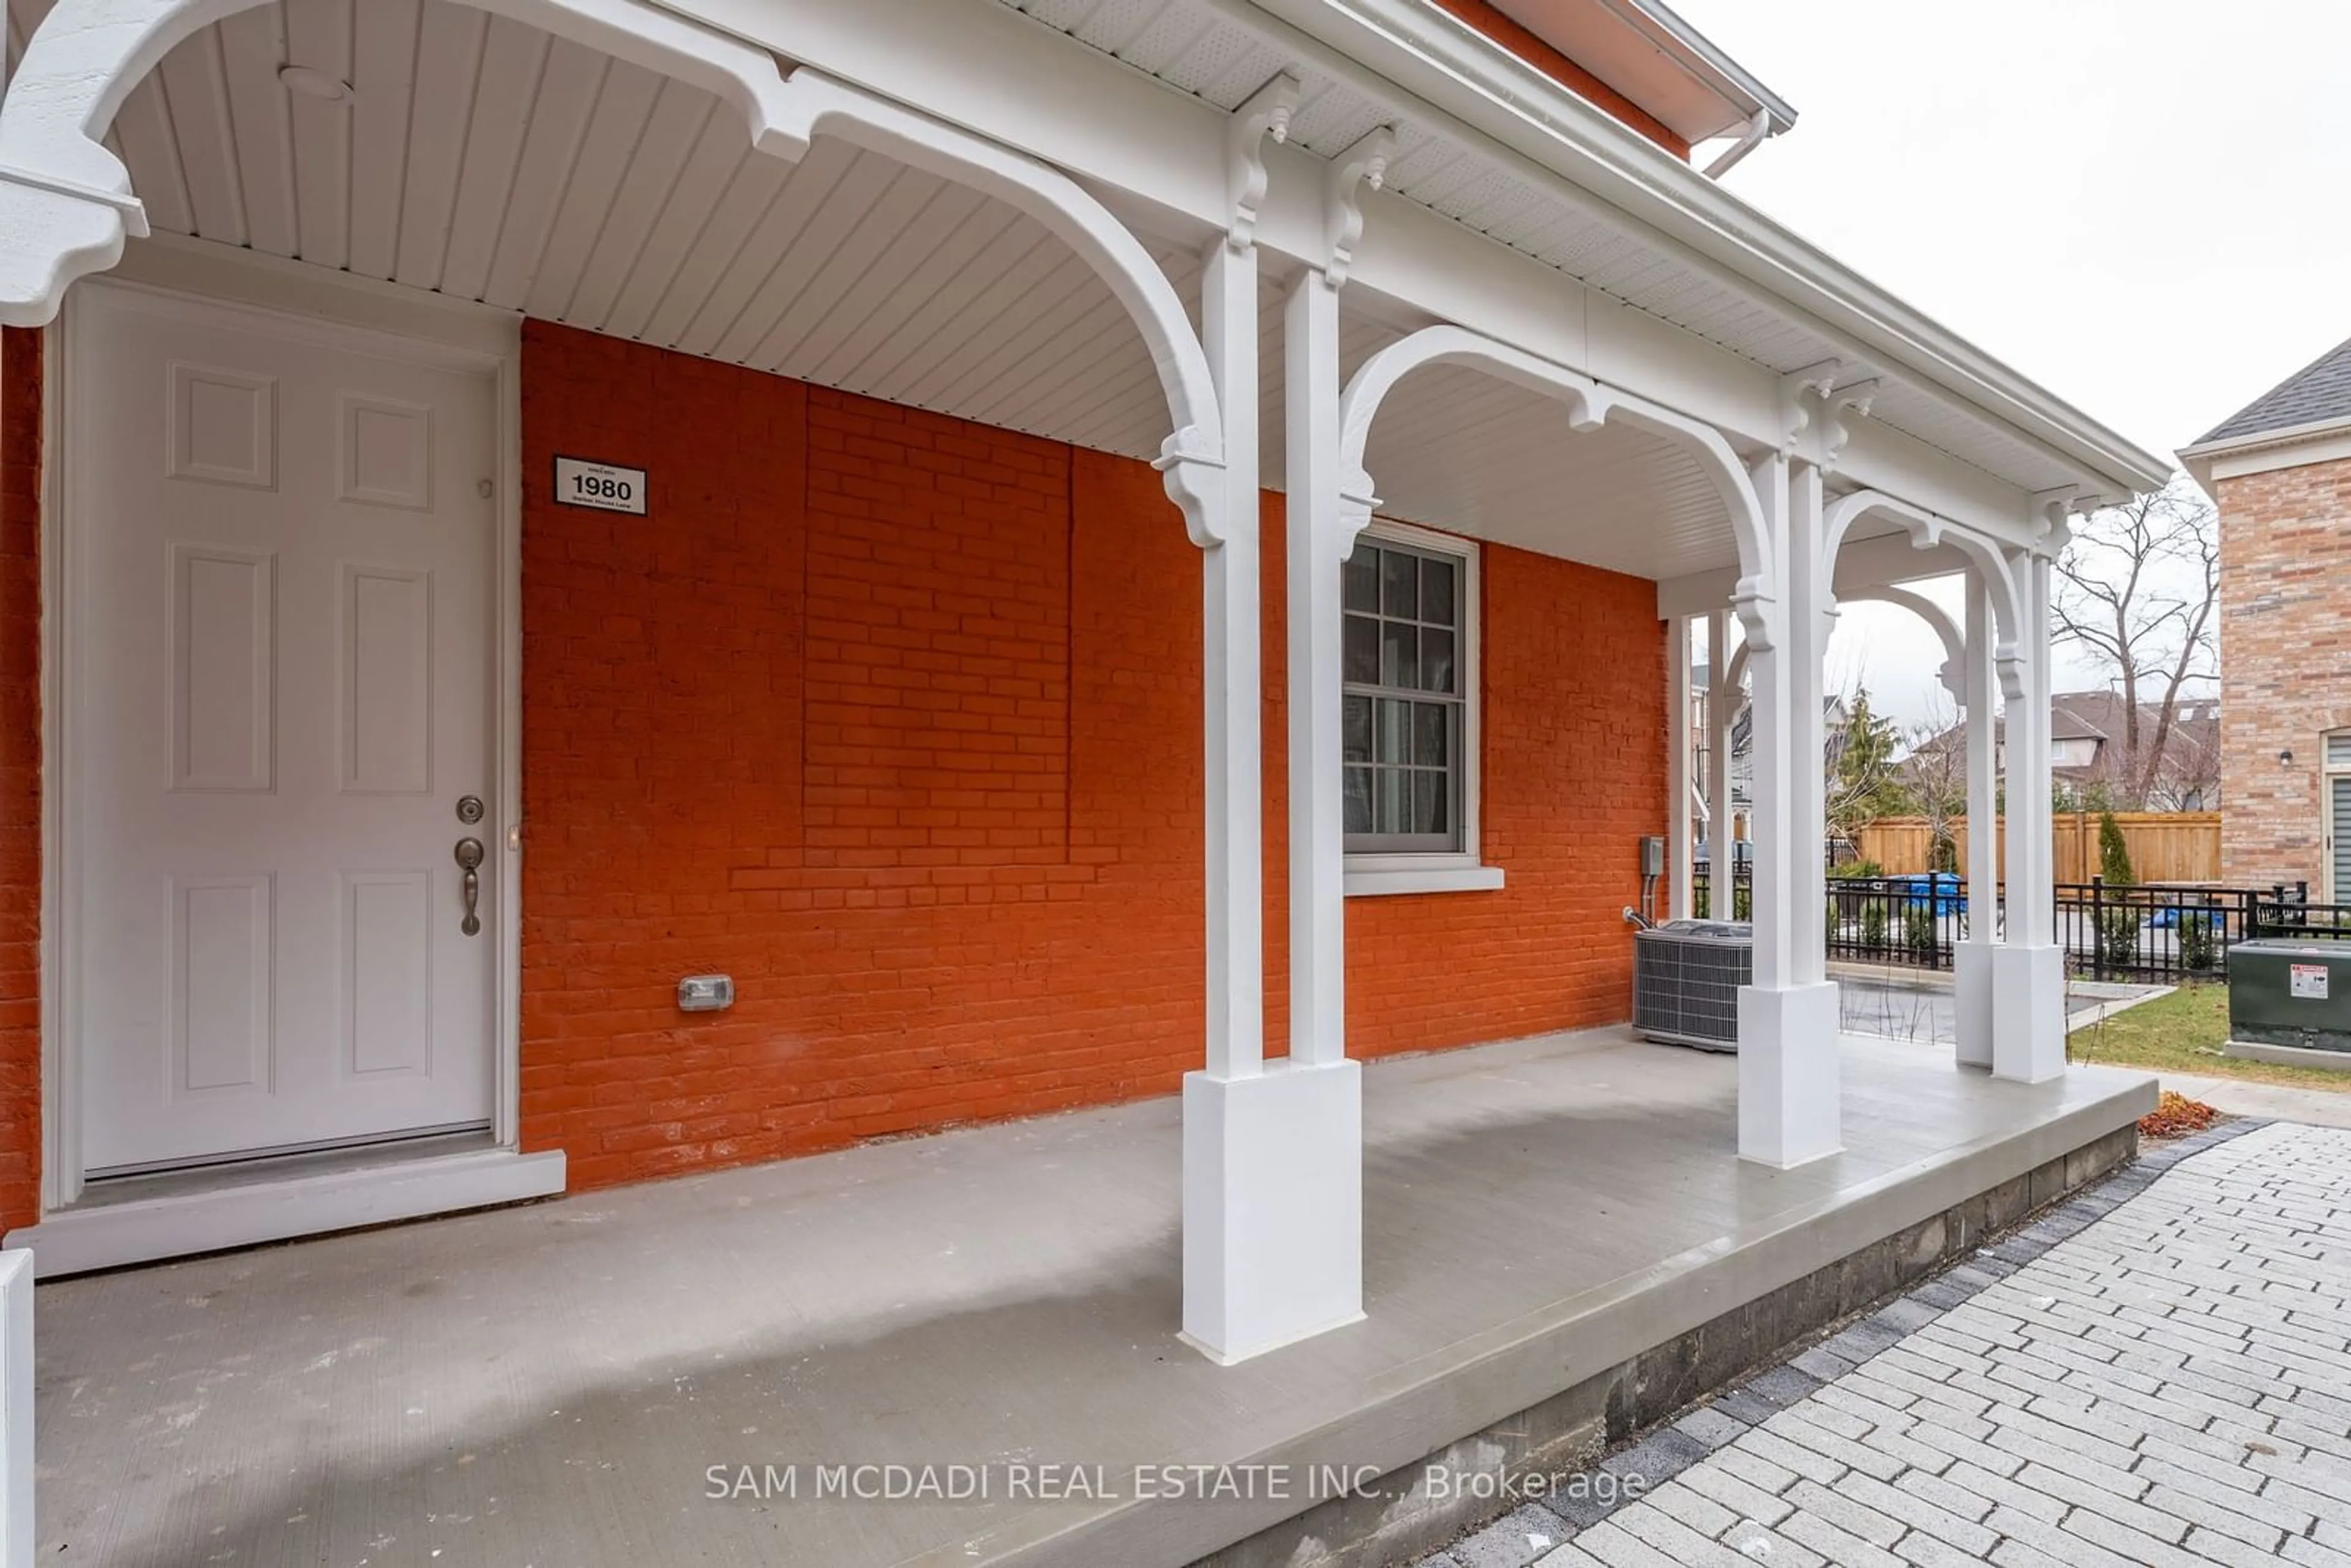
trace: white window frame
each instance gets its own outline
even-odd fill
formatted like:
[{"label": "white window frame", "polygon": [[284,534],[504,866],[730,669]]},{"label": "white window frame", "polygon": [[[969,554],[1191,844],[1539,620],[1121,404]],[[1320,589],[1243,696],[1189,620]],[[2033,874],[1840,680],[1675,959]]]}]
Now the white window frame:
[{"label": "white window frame", "polygon": [[1349,897],[1443,892],[1491,891],[1504,886],[1503,870],[1480,862],[1480,813],[1482,778],[1481,708],[1482,564],[1479,541],[1376,517],[1364,532],[1365,538],[1456,559],[1460,562],[1459,643],[1456,653],[1461,671],[1462,715],[1460,798],[1461,849],[1443,852],[1349,852],[1345,856],[1345,891]]},{"label": "white window frame", "polygon": [[[2351,889],[2337,885],[2335,878],[2336,854],[2336,826],[2334,806],[2335,780],[2351,776],[2351,727],[2323,732],[2319,738],[2317,790],[2321,843],[2320,870],[2321,903],[2343,903]],[[2338,744],[2346,755],[2337,761]]]}]

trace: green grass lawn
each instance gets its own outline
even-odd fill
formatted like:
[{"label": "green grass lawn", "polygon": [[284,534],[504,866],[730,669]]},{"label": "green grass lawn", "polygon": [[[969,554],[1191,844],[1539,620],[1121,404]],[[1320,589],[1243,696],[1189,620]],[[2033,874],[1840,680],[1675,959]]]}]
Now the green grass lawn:
[{"label": "green grass lawn", "polygon": [[2228,1033],[2228,992],[2225,983],[2189,985],[2071,1033],[2068,1052],[2073,1061],[2251,1080],[2351,1092],[2351,1073],[2235,1060],[2219,1054]]}]

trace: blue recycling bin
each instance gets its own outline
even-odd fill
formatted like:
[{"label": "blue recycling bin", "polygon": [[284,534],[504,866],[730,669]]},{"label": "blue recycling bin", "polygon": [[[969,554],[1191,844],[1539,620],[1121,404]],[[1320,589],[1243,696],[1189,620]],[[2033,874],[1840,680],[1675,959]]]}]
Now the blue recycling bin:
[{"label": "blue recycling bin", "polygon": [[1907,905],[1913,908],[1925,908],[1937,916],[1959,915],[1965,913],[1967,903],[1959,876],[1951,872],[1930,872],[1896,876],[1886,879],[1889,883],[1904,889]]}]

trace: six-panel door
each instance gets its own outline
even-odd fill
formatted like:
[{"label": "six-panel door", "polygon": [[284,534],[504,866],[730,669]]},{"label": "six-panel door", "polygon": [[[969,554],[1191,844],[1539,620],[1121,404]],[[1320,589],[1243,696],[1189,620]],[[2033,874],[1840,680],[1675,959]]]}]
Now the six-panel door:
[{"label": "six-panel door", "polygon": [[[100,285],[78,295],[68,371],[67,811],[76,875],[68,977],[79,1060],[85,1167],[93,1174],[486,1124],[492,1116],[494,926],[467,936],[459,840],[500,843],[492,779],[496,395],[493,379],[408,357],[397,342]],[[500,855],[484,855],[477,896],[485,917]],[[482,821],[460,821],[466,796],[486,802]]]}]

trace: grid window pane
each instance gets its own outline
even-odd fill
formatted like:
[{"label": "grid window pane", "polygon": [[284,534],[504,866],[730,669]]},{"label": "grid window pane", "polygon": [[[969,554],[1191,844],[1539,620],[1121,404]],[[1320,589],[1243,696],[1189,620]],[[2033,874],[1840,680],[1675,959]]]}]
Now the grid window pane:
[{"label": "grid window pane", "polygon": [[1447,705],[1425,703],[1415,706],[1415,730],[1414,760],[1420,765],[1443,768],[1448,760],[1448,736],[1450,711]]},{"label": "grid window pane", "polygon": [[1381,673],[1380,624],[1374,618],[1349,614],[1343,623],[1343,667],[1344,680],[1349,684],[1379,685]]},{"label": "grid window pane", "polygon": [[1420,567],[1420,619],[1428,623],[1447,626],[1456,624],[1456,569],[1452,562],[1432,559],[1423,559]]},{"label": "grid window pane", "polygon": [[1451,693],[1456,692],[1455,634],[1450,631],[1429,627],[1421,629],[1419,638],[1420,665],[1418,685],[1424,691]]},{"label": "grid window pane", "polygon": [[1371,762],[1373,756],[1373,698],[1348,695],[1343,700],[1343,759],[1349,764]]},{"label": "grid window pane", "polygon": [[1351,835],[1374,832],[1373,789],[1374,770],[1368,768],[1348,767],[1344,771],[1343,810],[1343,831]]},{"label": "grid window pane", "polygon": [[1384,620],[1381,624],[1380,685],[1397,689],[1418,689],[1420,685],[1419,651],[1419,628],[1415,625]]},{"label": "grid window pane", "polygon": [[1386,616],[1414,619],[1417,611],[1417,557],[1399,550],[1383,549],[1381,553],[1383,589],[1382,611]]},{"label": "grid window pane", "polygon": [[1440,852],[1461,848],[1462,739],[1468,684],[1463,665],[1468,568],[1460,557],[1369,537],[1360,541],[1343,567],[1343,730],[1346,847],[1355,852]]}]

